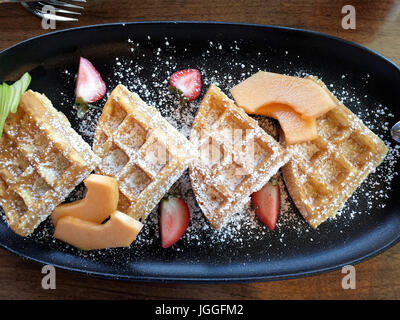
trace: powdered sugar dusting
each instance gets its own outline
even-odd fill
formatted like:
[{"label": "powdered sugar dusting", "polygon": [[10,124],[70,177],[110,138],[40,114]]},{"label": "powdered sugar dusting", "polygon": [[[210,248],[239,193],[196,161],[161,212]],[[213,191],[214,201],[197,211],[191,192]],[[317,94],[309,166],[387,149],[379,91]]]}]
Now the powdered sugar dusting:
[{"label": "powdered sugar dusting", "polygon": [[[285,248],[294,252],[306,242],[312,242],[314,246],[329,240],[329,235],[337,230],[345,233],[352,228],[353,219],[361,216],[377,214],[385,207],[393,191],[392,183],[397,174],[395,169],[399,158],[400,147],[388,139],[388,129],[394,120],[389,108],[358,93],[356,89],[351,87],[351,77],[345,73],[332,83],[321,74],[299,63],[301,57],[292,55],[290,50],[281,49],[282,64],[277,64],[273,57],[277,56],[276,49],[263,52],[256,51],[251,58],[244,53],[246,48],[241,41],[223,42],[207,41],[197,48],[178,46],[173,38],[135,40],[133,37],[127,40],[127,52],[122,56],[114,57],[103,66],[108,72],[104,77],[108,90],[107,96],[118,83],[122,83],[130,90],[135,92],[148,104],[158,108],[163,116],[185,136],[189,136],[193,121],[199,106],[200,99],[183,106],[168,90],[168,81],[171,74],[177,70],[187,68],[198,68],[202,76],[203,86],[201,98],[210,84],[216,84],[229,97],[229,89],[259,70],[302,76],[312,74],[322,79],[330,90],[362,119],[367,126],[381,137],[389,148],[389,153],[382,164],[357,190],[334,220],[325,223],[317,230],[311,229],[298,212],[287,192],[282,176],[278,173],[277,178],[281,193],[281,209],[276,228],[273,233],[259,221],[249,201],[243,211],[233,215],[222,229],[216,231],[210,227],[196,202],[191,186],[189,175],[186,171],[173,187],[184,199],[190,208],[191,222],[182,239],[167,252],[177,252],[195,262],[200,258],[190,253],[194,250],[205,253],[211,248],[226,258],[225,250],[229,247],[232,261],[238,256],[246,255],[246,248],[257,247],[267,260],[270,255],[284,255]],[[129,249],[110,249],[93,252],[82,252],[68,246],[66,250],[96,260],[101,260],[106,256],[111,256],[113,263],[118,263],[121,254],[127,259],[138,259],[142,254],[151,255],[158,259],[166,258],[162,252],[145,249],[151,247],[160,247],[158,220],[158,211],[156,207],[150,214],[141,233]],[[78,120],[75,129],[88,141],[92,141],[97,122],[101,111],[91,108],[82,120]],[[260,116],[255,116],[261,127],[277,139],[279,134],[278,124],[274,121]],[[52,230],[51,223],[47,222],[34,236],[36,241],[58,243],[51,238]],[[68,77],[73,84],[73,72],[66,70],[62,77]],[[82,187],[69,200],[80,198],[83,194]],[[363,81],[367,84],[371,75],[362,75]],[[251,256],[245,256],[246,259],[251,260]],[[194,51],[198,54],[193,58]]]}]

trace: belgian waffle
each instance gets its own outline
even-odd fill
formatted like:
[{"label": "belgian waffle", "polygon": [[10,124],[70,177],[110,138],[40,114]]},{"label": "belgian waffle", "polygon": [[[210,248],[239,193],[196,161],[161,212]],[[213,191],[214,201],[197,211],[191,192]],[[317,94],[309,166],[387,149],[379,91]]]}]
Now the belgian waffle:
[{"label": "belgian waffle", "polygon": [[[357,116],[335,98],[338,106],[316,120],[319,137],[312,141],[288,146],[288,151],[292,153],[292,158],[282,169],[285,183],[290,194],[299,211],[310,225],[315,228],[330,217],[334,216],[361,183],[383,160],[388,151],[387,147],[371,130],[367,128]],[[316,82],[329,92],[325,85],[321,81],[311,77]]]},{"label": "belgian waffle", "polygon": [[289,154],[273,138],[260,128],[257,122],[251,118],[230,99],[215,85],[211,85],[202,101],[193,123],[190,139],[198,151],[199,157],[189,166],[189,171],[193,190],[199,205],[211,225],[217,229],[223,225],[229,215],[240,211],[249,200],[252,193],[262,188],[270,179],[289,159]]},{"label": "belgian waffle", "polygon": [[71,127],[66,117],[55,109],[46,96],[29,90],[22,95],[16,114],[10,113],[5,123],[3,135],[0,142],[0,203],[3,209],[10,228],[18,234],[24,236],[29,235],[45,218],[51,214],[55,207],[63,201],[73,189],[93,171],[99,160],[90,147]]},{"label": "belgian waffle", "polygon": [[102,160],[96,171],[101,174],[115,177],[119,184],[120,195],[119,199],[118,210],[140,221],[144,221],[147,216],[173,184],[188,167],[189,163],[193,157],[191,143],[168,122],[155,107],[149,106],[135,93],[130,92],[122,85],[118,85],[112,92],[104,107],[96,129],[93,150]]}]

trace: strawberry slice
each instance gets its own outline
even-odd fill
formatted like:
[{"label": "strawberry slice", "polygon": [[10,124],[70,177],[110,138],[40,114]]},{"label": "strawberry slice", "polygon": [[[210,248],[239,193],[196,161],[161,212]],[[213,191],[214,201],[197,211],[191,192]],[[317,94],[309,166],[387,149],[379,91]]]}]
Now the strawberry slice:
[{"label": "strawberry slice", "polygon": [[[172,88],[178,89],[178,94],[182,94],[186,99],[187,101],[191,101],[195,99],[200,96],[201,90],[201,75],[199,70],[195,69],[184,69],[173,73],[170,79],[169,83]],[[177,93],[172,90],[172,92]]]},{"label": "strawberry slice", "polygon": [[160,227],[162,247],[167,248],[171,246],[179,240],[184,233],[188,226],[190,218],[190,213],[189,209],[187,205],[182,199],[173,197],[169,197],[162,200],[160,207]]},{"label": "strawberry slice", "polygon": [[275,229],[276,223],[280,207],[280,190],[278,184],[274,181],[270,181],[260,190],[252,194],[252,203],[256,213],[260,220],[272,231]]},{"label": "strawberry slice", "polygon": [[75,92],[76,100],[81,103],[90,103],[95,102],[99,100],[105,95],[106,91],[106,86],[101,76],[90,61],[83,57],[80,57],[80,60],[76,84]]}]

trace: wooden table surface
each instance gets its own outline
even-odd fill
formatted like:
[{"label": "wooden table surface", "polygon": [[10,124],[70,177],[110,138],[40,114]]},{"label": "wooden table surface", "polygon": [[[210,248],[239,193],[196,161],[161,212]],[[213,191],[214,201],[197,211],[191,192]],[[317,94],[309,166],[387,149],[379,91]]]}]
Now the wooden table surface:
[{"label": "wooden table surface", "polygon": [[[97,279],[57,269],[55,290],[44,290],[41,286],[41,265],[24,260],[0,248],[0,299],[155,299],[159,298],[194,299],[400,299],[400,243],[376,257],[356,265],[356,290],[343,290],[341,284],[343,275],[340,270],[316,276],[298,279],[272,282],[237,284],[160,284],[125,282]],[[155,0],[151,1],[135,0],[87,0],[85,10],[78,23],[57,23],[57,29],[101,23],[125,21],[166,20],[204,20],[257,23],[279,25],[315,30],[334,35],[360,43],[379,52],[400,65],[400,0],[365,1],[359,0],[346,1],[318,0],[311,1],[223,0]],[[41,28],[41,21],[24,10],[19,4],[1,4],[0,9],[0,22],[1,26],[0,51],[30,37],[49,32]],[[350,2],[356,9],[356,30],[344,30],[341,26],[342,16],[341,7]]]}]

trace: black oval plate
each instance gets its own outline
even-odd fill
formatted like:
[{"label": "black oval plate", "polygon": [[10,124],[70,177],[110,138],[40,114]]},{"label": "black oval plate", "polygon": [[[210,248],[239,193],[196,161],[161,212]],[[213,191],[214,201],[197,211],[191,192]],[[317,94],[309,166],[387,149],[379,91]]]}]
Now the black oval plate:
[{"label": "black oval plate", "polygon": [[[75,128],[90,142],[93,122],[78,122],[72,109],[74,82],[79,56],[84,56],[93,62],[105,80],[109,90],[120,81],[139,93],[146,101],[154,103],[171,120],[177,106],[167,90],[167,80],[172,71],[189,67],[201,69],[204,82],[203,93],[210,82],[216,82],[226,92],[235,84],[259,69],[276,72],[301,75],[305,73],[319,76],[358,115],[389,143],[390,137],[388,128],[400,118],[398,92],[400,85],[400,72],[398,67],[380,55],[359,45],[337,38],[314,32],[271,26],[206,22],[153,22],[100,25],[73,29],[52,33],[25,41],[0,53],[0,80],[16,80],[24,71],[29,71],[33,78],[31,88],[47,95],[56,107],[66,114]],[[84,253],[51,238],[52,227],[49,221],[44,222],[32,236],[24,239],[11,232],[4,221],[0,223],[0,244],[10,251],[34,261],[96,276],[117,279],[151,281],[249,281],[279,279],[310,275],[335,269],[347,264],[353,264],[375,255],[397,242],[400,237],[400,206],[399,177],[393,174],[399,171],[398,149],[392,149],[388,159],[363,185],[348,202],[341,215],[323,224],[315,231],[308,227],[289,201],[279,220],[277,229],[272,233],[258,223],[254,215],[243,228],[233,225],[230,233],[217,234],[210,230],[198,210],[194,210],[192,224],[184,237],[170,249],[161,249],[158,233],[156,210],[151,214],[140,237],[130,248],[106,250]],[[182,131],[190,129],[190,120],[197,107],[194,103],[189,109],[180,111],[188,120],[183,117],[176,124]],[[189,189],[184,196],[193,202]]]}]

